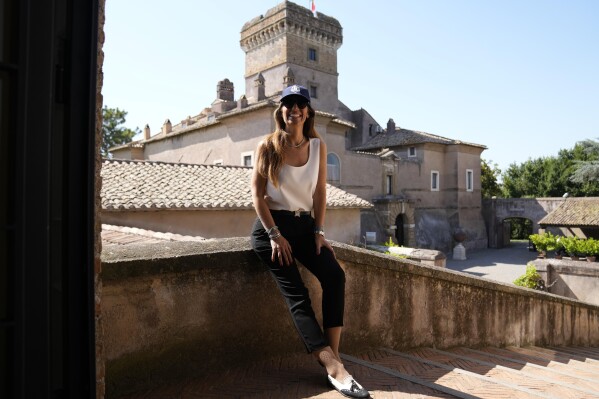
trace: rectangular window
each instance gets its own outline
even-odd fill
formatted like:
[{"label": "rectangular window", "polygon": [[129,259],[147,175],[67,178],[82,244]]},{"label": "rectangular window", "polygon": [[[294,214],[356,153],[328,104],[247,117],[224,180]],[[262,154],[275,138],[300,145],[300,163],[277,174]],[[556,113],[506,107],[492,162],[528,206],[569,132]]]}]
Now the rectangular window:
[{"label": "rectangular window", "polygon": [[467,169],[466,172],[466,190],[470,192],[474,191],[473,190],[473,170],[471,169]]},{"label": "rectangular window", "polygon": [[317,93],[317,86],[311,85],[310,88],[310,97],[313,98],[318,98]]},{"label": "rectangular window", "polygon": [[386,178],[386,195],[392,195],[393,191],[391,190],[393,189],[392,184],[392,175],[387,175]]},{"label": "rectangular window", "polygon": [[439,172],[437,171],[431,171],[431,191],[439,191]]},{"label": "rectangular window", "polygon": [[253,152],[251,151],[247,152],[243,152],[241,155],[241,164],[244,166],[253,166]]},{"label": "rectangular window", "polygon": [[416,147],[412,146],[410,148],[409,146],[408,153],[408,157],[416,157]]},{"label": "rectangular window", "polygon": [[317,50],[313,48],[309,48],[308,51],[308,60],[316,62],[317,60]]}]

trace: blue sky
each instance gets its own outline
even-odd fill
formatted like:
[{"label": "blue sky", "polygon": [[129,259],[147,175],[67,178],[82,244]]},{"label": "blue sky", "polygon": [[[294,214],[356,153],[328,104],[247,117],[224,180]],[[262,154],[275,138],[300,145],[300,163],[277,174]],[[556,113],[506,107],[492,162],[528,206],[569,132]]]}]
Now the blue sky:
[{"label": "blue sky", "polygon": [[[572,148],[577,141],[599,138],[599,1],[593,0],[441,0],[347,1],[316,0],[317,11],[336,18],[343,27],[344,42],[338,52],[339,98],[352,109],[365,108],[383,127],[391,117],[398,126],[488,146],[481,156],[496,163],[503,171],[510,165],[543,156],[555,156],[560,149]],[[216,83],[227,77],[235,84],[235,99],[244,93],[244,54],[239,46],[240,30],[244,23],[277,5],[281,1],[269,0],[211,2],[191,0],[106,0],[104,82],[104,105],[128,111],[126,127],[141,129],[147,123],[155,134],[167,117],[175,124],[189,115],[196,115],[216,98]],[[298,0],[296,4],[308,7],[310,1]]]}]

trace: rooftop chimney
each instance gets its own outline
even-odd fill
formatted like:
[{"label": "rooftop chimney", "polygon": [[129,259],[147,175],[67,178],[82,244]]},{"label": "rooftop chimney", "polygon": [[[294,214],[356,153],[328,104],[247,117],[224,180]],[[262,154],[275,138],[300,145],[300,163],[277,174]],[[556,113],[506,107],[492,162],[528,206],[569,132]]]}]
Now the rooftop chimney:
[{"label": "rooftop chimney", "polygon": [[217,87],[217,99],[221,100],[230,101],[234,101],[234,85],[229,79],[225,79],[218,82]]},{"label": "rooftop chimney", "polygon": [[394,120],[391,118],[390,118],[387,123],[387,134],[391,134],[395,133],[396,127]]},{"label": "rooftop chimney", "polygon": [[162,127],[162,132],[165,134],[171,133],[172,131],[172,125],[169,119],[167,119],[164,123]]},{"label": "rooftop chimney", "polygon": [[294,74],[291,68],[289,67],[288,67],[285,75],[283,78],[283,89],[294,84],[295,84],[295,79]]},{"label": "rooftop chimney", "polygon": [[262,74],[263,73],[259,73],[257,77],[254,81],[255,91],[255,95],[256,101],[260,101],[265,99],[266,98],[265,93],[265,80]]},{"label": "rooftop chimney", "polygon": [[151,135],[150,127],[147,123],[144,128],[144,139],[146,140],[150,139]]},{"label": "rooftop chimney", "polygon": [[239,110],[247,107],[248,105],[248,101],[245,95],[242,95],[239,99],[237,103],[237,109]]}]

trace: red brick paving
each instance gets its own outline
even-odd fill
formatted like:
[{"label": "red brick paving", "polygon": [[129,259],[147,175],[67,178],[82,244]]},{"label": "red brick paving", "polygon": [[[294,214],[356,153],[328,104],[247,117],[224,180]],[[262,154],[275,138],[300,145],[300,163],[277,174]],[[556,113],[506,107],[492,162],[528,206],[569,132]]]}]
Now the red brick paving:
[{"label": "red brick paving", "polygon": [[[564,399],[599,398],[599,349],[575,347],[563,348],[503,348],[486,348],[479,350],[460,348],[444,351],[428,348],[422,348],[401,352],[385,349],[370,350],[355,356],[342,355],[348,371],[371,392],[374,399],[409,398],[538,398],[553,398]],[[199,376],[195,379],[121,397],[123,399],[194,399],[198,398],[301,399],[307,398],[338,399],[344,397],[327,386],[325,371],[307,354],[298,354],[254,363],[251,368],[233,368],[225,372]]]}]

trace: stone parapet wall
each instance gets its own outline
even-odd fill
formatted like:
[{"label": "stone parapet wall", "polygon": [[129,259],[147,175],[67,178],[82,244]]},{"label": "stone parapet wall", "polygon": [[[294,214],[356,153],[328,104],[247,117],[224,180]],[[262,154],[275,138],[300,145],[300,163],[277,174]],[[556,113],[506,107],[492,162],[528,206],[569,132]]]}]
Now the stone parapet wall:
[{"label": "stone parapet wall", "polygon": [[[198,243],[168,243],[164,245],[105,246],[102,253],[103,271],[102,311],[104,320],[107,396],[115,397],[129,390],[135,390],[170,380],[250,362],[287,352],[303,352],[304,348],[297,336],[286,308],[273,280],[250,249],[247,237]],[[428,346],[443,348],[456,346],[553,345],[599,345],[599,306],[470,276],[465,274],[376,253],[343,244],[334,243],[336,255],[346,273],[346,317],[341,349],[344,353],[356,353],[366,348],[386,347],[400,349]],[[317,314],[321,314],[319,284],[310,274],[302,271]]]},{"label": "stone parapet wall", "polygon": [[577,261],[562,259],[536,259],[533,263],[546,284],[548,292],[558,295],[576,299],[594,304],[599,305],[599,263],[595,262]]},{"label": "stone parapet wall", "polygon": [[408,257],[406,258],[417,261],[423,264],[431,266],[446,267],[446,258],[445,254],[440,251],[424,249],[413,248],[405,247],[388,247],[388,251],[392,254]]}]

